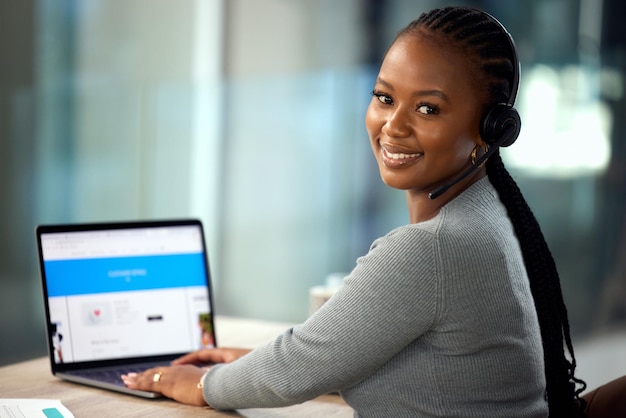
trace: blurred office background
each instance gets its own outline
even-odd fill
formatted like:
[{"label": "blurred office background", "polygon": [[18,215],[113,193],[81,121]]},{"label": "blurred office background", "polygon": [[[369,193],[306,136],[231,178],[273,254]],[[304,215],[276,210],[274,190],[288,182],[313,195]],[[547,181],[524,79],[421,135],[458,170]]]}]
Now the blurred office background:
[{"label": "blurred office background", "polygon": [[[217,313],[295,323],[307,318],[309,290],[334,272],[348,272],[373,239],[408,221],[403,192],[387,189],[380,181],[362,121],[381,57],[396,32],[425,10],[451,2],[425,0],[0,0],[0,365],[45,354],[42,302],[33,232],[36,224],[189,217],[198,217],[205,222]],[[543,227],[560,271],[575,344],[584,348],[609,345],[615,354],[626,350],[620,336],[626,332],[626,103],[624,88],[626,72],[626,29],[619,25],[626,9],[621,0],[452,1],[481,8],[497,16],[515,37],[522,62],[522,82],[517,104],[524,122],[521,138],[503,155]],[[626,363],[622,370],[613,363],[613,374],[626,374]],[[476,263],[485,262],[476,248]]]}]

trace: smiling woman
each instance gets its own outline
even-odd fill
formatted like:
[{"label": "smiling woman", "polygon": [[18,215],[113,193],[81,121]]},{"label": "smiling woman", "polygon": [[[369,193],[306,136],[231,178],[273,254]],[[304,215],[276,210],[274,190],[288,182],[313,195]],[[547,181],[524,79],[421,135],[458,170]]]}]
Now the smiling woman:
[{"label": "smiling woman", "polygon": [[[0,305],[17,314],[0,318],[0,365],[44,355],[46,348],[32,230],[37,223],[196,216],[205,220],[219,314],[297,323],[307,318],[309,289],[333,271],[347,272],[376,238],[409,221],[405,194],[383,184],[363,123],[381,61],[397,32],[428,5],[439,6],[450,1],[304,0],[203,0],[110,2],[105,0],[49,2],[25,0],[0,3],[0,50],[5,53],[0,68],[0,188],[1,196]],[[485,8],[505,22],[518,44],[522,66],[520,92],[515,106],[523,117],[523,131],[513,147],[501,150],[502,158],[535,213],[558,266],[577,356],[576,376],[585,377],[591,389],[624,373],[622,347],[612,346],[625,324],[626,278],[626,188],[624,94],[626,37],[623,23],[626,1],[612,0],[487,2],[468,0],[462,3]],[[417,112],[437,118],[434,91],[419,91],[425,102]],[[441,40],[440,53],[461,59],[471,48],[455,49]],[[476,264],[491,264],[481,248],[469,248]],[[408,162],[403,148],[390,153],[391,161]],[[485,148],[474,148],[466,159],[481,161]],[[481,64],[467,61],[467,70]],[[383,85],[381,91],[399,99]],[[494,156],[486,167],[496,167]],[[610,332],[608,345],[601,337]]]},{"label": "smiling woman", "polygon": [[[515,45],[503,26],[490,15],[475,9],[451,7],[426,12],[399,33],[383,59],[364,122],[382,179],[387,185],[406,192],[410,223],[376,240],[366,255],[360,258],[340,289],[305,322],[255,350],[211,349],[198,351],[180,358],[172,367],[153,369],[142,374],[123,376],[128,387],[156,391],[182,402],[207,404],[217,409],[282,406],[301,402],[329,392],[339,392],[359,416],[446,416],[517,417],[576,416],[581,408],[578,393],[567,316],[554,264],[540,229],[513,179],[503,166],[498,149],[515,141],[521,124],[514,108],[519,72]],[[192,365],[215,363],[207,372]],[[563,353],[563,344],[570,349],[571,363]],[[434,199],[433,189],[441,190]]]},{"label": "smiling woman", "polygon": [[[419,200],[419,204],[410,206],[410,220],[414,223],[432,218],[443,204],[456,194],[453,189],[438,201],[431,201],[428,195],[432,190],[452,179],[471,165],[470,155],[474,149],[485,149],[478,129],[482,111],[483,95],[467,69],[468,59],[464,54],[450,54],[447,47],[442,49],[441,42],[419,32],[414,36],[401,36],[387,52],[376,81],[372,99],[366,115],[366,126],[383,181],[389,186],[407,191],[409,200]],[[485,175],[484,169],[455,187],[456,193]]]}]

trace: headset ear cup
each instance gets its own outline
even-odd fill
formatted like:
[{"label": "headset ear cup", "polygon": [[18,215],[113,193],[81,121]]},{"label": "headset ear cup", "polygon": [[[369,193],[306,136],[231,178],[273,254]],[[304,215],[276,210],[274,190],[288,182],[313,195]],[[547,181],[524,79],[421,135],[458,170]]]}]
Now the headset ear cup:
[{"label": "headset ear cup", "polygon": [[490,146],[494,146],[507,147],[513,144],[519,135],[521,128],[521,119],[516,109],[507,104],[497,104],[490,108],[481,121],[480,133],[483,140]]}]

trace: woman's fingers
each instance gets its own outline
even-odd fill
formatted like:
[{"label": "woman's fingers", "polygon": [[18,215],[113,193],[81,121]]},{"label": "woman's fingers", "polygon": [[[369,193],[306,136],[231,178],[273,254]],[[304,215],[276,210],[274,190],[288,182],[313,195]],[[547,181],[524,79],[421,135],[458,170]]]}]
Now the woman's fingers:
[{"label": "woman's fingers", "polygon": [[219,363],[230,363],[250,352],[250,349],[230,348],[216,348],[199,350],[180,357],[172,362],[172,366],[149,369],[141,373],[131,373],[120,376],[127,387],[135,389],[160,393],[167,397],[186,404],[195,405],[206,405],[202,392],[200,380],[206,369],[203,365]]},{"label": "woman's fingers", "polygon": [[200,380],[205,371],[204,369],[189,365],[181,365],[183,366],[162,367],[147,370],[141,373],[130,373],[126,375],[122,375],[122,379],[128,388],[160,393],[167,397],[186,404],[195,405],[207,405],[202,394],[202,388],[199,386]]},{"label": "woman's fingers", "polygon": [[213,349],[205,349],[196,351],[185,355],[177,359],[172,362],[173,365],[191,364],[198,365],[203,365],[221,363],[229,363],[237,359],[250,352],[250,349],[234,348],[217,348]]}]

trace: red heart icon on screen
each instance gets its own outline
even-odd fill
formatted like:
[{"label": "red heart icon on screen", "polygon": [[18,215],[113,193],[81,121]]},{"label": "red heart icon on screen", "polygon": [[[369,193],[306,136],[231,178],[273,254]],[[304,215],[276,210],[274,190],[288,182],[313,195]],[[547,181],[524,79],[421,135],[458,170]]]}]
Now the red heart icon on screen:
[{"label": "red heart icon on screen", "polygon": [[100,316],[101,310],[99,309],[94,309],[94,315],[96,316]]}]

